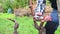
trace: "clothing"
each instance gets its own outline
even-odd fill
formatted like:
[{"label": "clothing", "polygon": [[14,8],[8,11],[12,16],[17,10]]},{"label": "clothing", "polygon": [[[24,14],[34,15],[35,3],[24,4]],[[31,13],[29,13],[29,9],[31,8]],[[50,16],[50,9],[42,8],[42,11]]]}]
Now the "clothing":
[{"label": "clothing", "polygon": [[53,10],[50,16],[52,17],[52,21],[58,23],[59,25],[59,19],[58,15],[57,4],[56,0],[48,0],[51,2],[51,6],[53,9]]},{"label": "clothing", "polygon": [[57,23],[59,22],[48,21],[45,26],[46,32],[46,34],[54,34],[54,33],[57,29],[59,24]]},{"label": "clothing", "polygon": [[39,12],[43,14],[43,13],[45,9],[46,4],[46,0],[37,0],[37,6],[34,11],[35,12],[35,16],[34,16],[36,19],[37,20],[44,17],[41,16],[37,16],[37,15]]},{"label": "clothing", "polygon": [[59,22],[58,11],[57,9],[53,9],[53,10],[50,16],[52,17],[52,21],[60,23]]},{"label": "clothing", "polygon": [[34,12],[44,12],[46,4],[46,0],[37,0],[37,6]]}]

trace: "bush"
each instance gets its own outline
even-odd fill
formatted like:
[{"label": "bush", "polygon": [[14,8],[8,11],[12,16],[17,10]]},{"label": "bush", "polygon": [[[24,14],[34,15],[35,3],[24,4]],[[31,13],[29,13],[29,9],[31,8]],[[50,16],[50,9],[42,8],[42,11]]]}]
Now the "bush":
[{"label": "bush", "polygon": [[19,8],[19,7],[23,8],[27,6],[28,6],[29,2],[28,4],[28,0],[6,0],[4,1],[0,0],[1,5],[2,3],[2,7],[4,10],[4,12],[7,12],[7,10],[9,7],[13,9],[15,8]]}]

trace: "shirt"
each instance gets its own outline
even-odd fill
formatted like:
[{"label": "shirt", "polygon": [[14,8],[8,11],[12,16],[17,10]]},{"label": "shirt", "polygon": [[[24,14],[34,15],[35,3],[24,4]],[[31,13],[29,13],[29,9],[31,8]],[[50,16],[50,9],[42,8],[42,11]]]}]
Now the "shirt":
[{"label": "shirt", "polygon": [[35,12],[44,12],[44,10],[46,5],[46,1],[44,0],[37,0],[37,6],[35,10]]},{"label": "shirt", "polygon": [[37,16],[38,12],[43,13],[45,9],[46,3],[46,1],[44,0],[37,0],[37,6],[34,11],[35,12],[35,16],[33,16],[37,19],[44,18],[41,16]]}]

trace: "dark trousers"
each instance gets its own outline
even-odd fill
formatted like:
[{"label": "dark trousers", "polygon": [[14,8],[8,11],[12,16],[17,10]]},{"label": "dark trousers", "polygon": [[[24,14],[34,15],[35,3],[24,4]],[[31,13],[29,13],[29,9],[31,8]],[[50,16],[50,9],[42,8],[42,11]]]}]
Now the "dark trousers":
[{"label": "dark trousers", "polygon": [[46,32],[46,34],[54,34],[55,30],[57,30],[57,28],[59,24],[55,22],[51,21],[48,21],[45,26]]}]

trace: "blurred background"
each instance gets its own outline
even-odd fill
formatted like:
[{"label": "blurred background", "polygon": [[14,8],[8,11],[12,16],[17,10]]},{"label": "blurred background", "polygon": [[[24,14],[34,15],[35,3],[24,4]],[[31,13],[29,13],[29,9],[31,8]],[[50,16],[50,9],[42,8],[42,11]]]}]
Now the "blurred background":
[{"label": "blurred background", "polygon": [[[38,30],[34,28],[33,24],[33,20],[31,16],[31,11],[29,7],[29,0],[0,0],[0,34],[13,34],[14,30],[14,23],[6,18],[16,19],[17,23],[18,21],[19,26],[18,31],[17,29],[18,33],[19,34],[38,34]],[[59,26],[55,33],[55,34],[59,34],[60,32],[60,26]],[[50,6],[50,2],[47,0],[46,0],[47,2],[46,1],[47,6],[46,7],[50,7]],[[33,6],[37,5],[36,4],[36,0],[33,0]],[[50,11],[52,10],[49,8],[49,12]],[[34,6],[34,8],[35,8],[35,7]],[[39,23],[38,24],[39,26]]]}]

